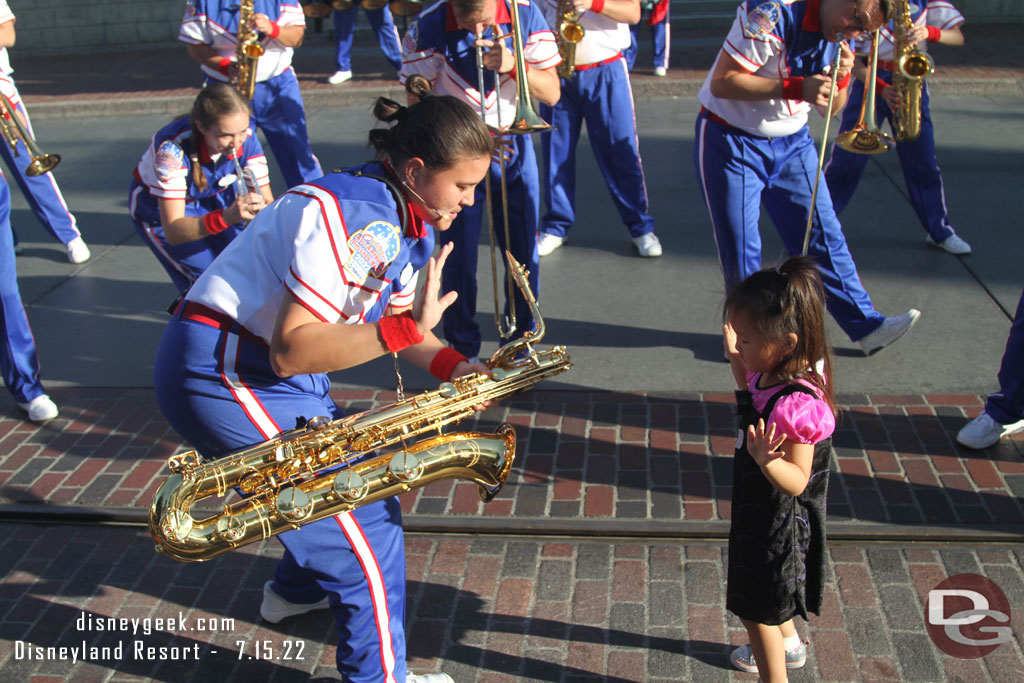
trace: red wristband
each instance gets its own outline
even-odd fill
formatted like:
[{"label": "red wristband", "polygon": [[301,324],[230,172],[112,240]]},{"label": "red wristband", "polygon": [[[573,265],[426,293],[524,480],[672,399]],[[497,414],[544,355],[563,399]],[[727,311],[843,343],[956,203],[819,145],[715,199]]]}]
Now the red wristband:
[{"label": "red wristband", "polygon": [[276,39],[280,35],[281,29],[278,23],[274,22],[270,22],[271,28],[271,32],[267,35],[272,39]]},{"label": "red wristband", "polygon": [[225,221],[223,217],[223,209],[219,209],[203,215],[203,225],[207,232],[212,235],[226,230],[229,226]]},{"label": "red wristband", "polygon": [[592,5],[590,11],[600,14],[603,10],[605,4],[605,0],[592,0]]},{"label": "red wristband", "polygon": [[803,77],[790,77],[783,79],[783,95],[786,99],[802,101],[804,99],[803,92]]},{"label": "red wristband", "polygon": [[224,75],[228,75],[231,63],[231,58],[226,56],[222,57],[217,66],[217,70]]},{"label": "red wristband", "polygon": [[837,89],[841,90],[845,89],[849,85],[851,78],[851,74],[849,71],[837,84]]},{"label": "red wristband", "polygon": [[926,40],[932,42],[936,42],[940,41],[942,34],[942,29],[934,26],[928,26]]},{"label": "red wristband", "polygon": [[877,94],[881,94],[884,89],[890,87],[890,84],[885,81],[880,77],[876,77],[876,82],[875,82]]},{"label": "red wristband", "polygon": [[460,363],[468,360],[463,354],[450,347],[443,347],[436,353],[431,362],[429,368],[431,375],[443,382],[449,381],[456,366]]},{"label": "red wristband", "polygon": [[379,329],[382,342],[389,352],[395,353],[423,341],[424,336],[418,329],[410,311],[382,317],[379,322]]}]

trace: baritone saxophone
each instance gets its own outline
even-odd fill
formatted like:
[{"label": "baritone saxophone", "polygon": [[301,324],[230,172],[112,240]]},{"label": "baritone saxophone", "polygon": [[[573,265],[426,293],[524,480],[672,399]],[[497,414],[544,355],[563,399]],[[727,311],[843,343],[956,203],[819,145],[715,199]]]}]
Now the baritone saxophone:
[{"label": "baritone saxophone", "polygon": [[238,26],[235,64],[230,78],[230,82],[246,100],[253,100],[259,58],[264,54],[264,48],[260,41],[260,33],[253,27],[254,7],[254,0],[241,0],[239,5]]},{"label": "baritone saxophone", "polygon": [[[508,254],[509,265],[535,317],[537,328],[498,350],[487,363],[493,375],[471,374],[441,384],[438,389],[333,421],[323,416],[310,419],[305,426],[284,432],[274,438],[215,460],[207,460],[192,450],[169,458],[170,474],[158,488],[149,512],[149,527],[158,551],[180,561],[203,561],[242,546],[443,479],[464,479],[477,483],[482,501],[489,501],[501,490],[515,460],[516,440],[513,426],[501,423],[494,434],[475,432],[445,434],[442,429],[474,414],[476,405],[532,388],[539,381],[565,372],[573,365],[563,345],[540,351],[533,346],[544,335],[544,325],[524,269]],[[222,503],[211,499],[227,497],[235,488],[243,497]],[[414,443],[416,437],[433,435]]]}]

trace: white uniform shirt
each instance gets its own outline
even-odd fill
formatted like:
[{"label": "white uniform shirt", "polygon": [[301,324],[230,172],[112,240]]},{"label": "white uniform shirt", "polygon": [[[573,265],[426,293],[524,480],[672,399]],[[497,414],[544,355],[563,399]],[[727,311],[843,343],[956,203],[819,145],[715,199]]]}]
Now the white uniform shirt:
[{"label": "white uniform shirt", "polygon": [[[574,62],[576,66],[598,63],[614,57],[620,52],[630,47],[631,39],[629,25],[594,12],[585,11],[580,14],[579,23],[586,29],[583,39],[576,44]],[[560,22],[557,0],[537,0],[552,30],[557,32]]]},{"label": "white uniform shirt", "polygon": [[[13,73],[13,69],[10,63],[10,58],[6,46],[0,49],[0,73],[8,76]],[[15,20],[15,16],[6,0],[0,0],[0,24]]]},{"label": "white uniform shirt", "polygon": [[[411,305],[415,295],[417,270],[407,263],[392,283],[373,267],[374,259],[391,261],[402,250],[400,228],[384,219],[389,213],[381,208],[387,191],[379,181],[331,173],[315,185],[307,184],[293,188],[263,210],[203,274],[190,290],[187,299],[198,302],[229,316],[269,344],[285,294],[289,292],[322,322],[349,324],[364,322],[368,312],[377,306],[383,293],[392,285],[387,304],[399,308]],[[334,181],[354,189],[352,195],[368,196],[365,200],[339,197],[328,189]]]},{"label": "white uniform shirt", "polygon": [[[837,48],[835,44],[826,43],[818,28],[812,31],[804,28],[804,16],[809,4],[803,0],[767,0],[759,4],[754,1],[740,3],[733,25],[698,95],[702,105],[735,127],[761,137],[784,137],[800,131],[807,123],[810,104],[801,100],[791,100],[782,98],[751,101],[715,97],[710,90],[711,79],[720,59],[731,59],[752,74],[776,80],[794,76],[804,76],[819,73],[833,61]],[[804,64],[802,72],[792,73],[790,63]],[[801,46],[792,50],[783,36],[791,36],[790,40]],[[818,27],[818,16],[807,18],[809,24]],[[817,12],[816,2],[812,11]]]},{"label": "white uniform shirt", "polygon": [[[237,3],[230,3],[235,9],[228,10],[224,7],[229,4],[226,0],[188,0],[179,33],[178,39],[184,43],[209,45],[221,56],[234,58],[237,49]],[[291,66],[294,49],[264,35],[260,42],[265,50],[257,64],[256,82],[262,82],[281,74]],[[285,0],[279,3],[254,0],[254,13],[264,13],[282,28],[298,25],[305,26],[305,17],[296,0]],[[229,78],[215,69],[201,65],[203,72],[213,79],[226,82]]]}]

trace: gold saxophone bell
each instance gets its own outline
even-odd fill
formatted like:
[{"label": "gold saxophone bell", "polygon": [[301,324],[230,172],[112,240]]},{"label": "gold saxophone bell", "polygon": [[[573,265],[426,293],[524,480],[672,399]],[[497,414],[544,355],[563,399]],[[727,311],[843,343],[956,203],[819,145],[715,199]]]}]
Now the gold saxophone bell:
[{"label": "gold saxophone bell", "polygon": [[61,160],[60,154],[48,154],[41,152],[35,141],[22,122],[18,113],[5,96],[0,93],[0,102],[2,102],[2,111],[0,111],[0,134],[11,148],[15,155],[19,154],[17,143],[22,141],[31,159],[25,171],[25,176],[34,177],[47,173],[57,166]]},{"label": "gold saxophone bell", "polygon": [[875,102],[878,55],[879,32],[877,28],[872,34],[872,43],[871,62],[858,123],[849,131],[838,133],[835,143],[841,148],[850,152],[862,154],[879,154],[889,151],[895,143],[892,137],[881,131],[877,124]]},{"label": "gold saxophone bell", "polygon": [[934,62],[931,56],[916,45],[910,45],[909,34],[914,25],[907,0],[897,0],[897,15],[894,21],[894,54],[896,58],[892,85],[900,95],[900,105],[893,111],[892,126],[894,138],[899,141],[912,141],[919,137],[921,129],[921,103],[923,87],[923,79],[934,71]]},{"label": "gold saxophone bell", "polygon": [[575,72],[575,54],[576,44],[581,41],[585,34],[585,30],[579,20],[579,13],[574,4],[571,0],[558,0],[556,12],[559,22],[555,36],[559,52],[562,60],[556,68],[556,73],[562,78],[571,78]]}]

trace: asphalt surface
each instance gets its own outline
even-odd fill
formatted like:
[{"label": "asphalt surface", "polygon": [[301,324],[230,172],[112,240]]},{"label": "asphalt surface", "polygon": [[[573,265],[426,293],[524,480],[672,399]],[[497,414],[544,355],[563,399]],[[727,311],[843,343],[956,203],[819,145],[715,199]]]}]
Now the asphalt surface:
[{"label": "asphalt surface", "polygon": [[[501,420],[516,425],[520,445],[517,465],[503,493],[485,507],[468,482],[440,482],[402,496],[407,531],[410,661],[414,672],[447,671],[460,683],[472,681],[699,681],[754,680],[728,668],[728,645],[745,642],[742,627],[724,608],[723,582],[733,435],[730,374],[721,360],[719,322],[722,288],[707,216],[691,169],[695,94],[721,38],[689,34],[674,23],[673,66],[667,79],[645,73],[643,47],[634,84],[638,126],[652,207],[666,255],[651,261],[634,256],[584,142],[580,141],[581,213],[567,246],[542,261],[541,307],[549,326],[545,343],[566,345],[576,365],[570,372],[483,415],[465,428],[493,429]],[[40,146],[65,157],[56,174],[94,257],[73,267],[14,192],[13,222],[26,249],[18,258],[20,285],[39,347],[43,376],[63,415],[43,428],[27,422],[7,395],[0,398],[0,513],[6,522],[0,548],[0,675],[5,681],[335,679],[332,619],[324,612],[272,626],[258,619],[259,592],[281,550],[272,540],[200,565],[179,564],[155,553],[143,521],[168,456],[186,447],[159,415],[151,389],[151,361],[174,290],[126,219],[128,176],[153,131],[192,101],[197,74],[182,52],[15,61],[15,77],[33,115]],[[962,258],[928,247],[906,199],[894,154],[872,163],[843,222],[864,283],[882,312],[921,308],[924,318],[901,342],[866,359],[833,328],[842,410],[829,497],[830,543],[824,612],[799,629],[810,642],[808,667],[791,673],[793,681],[1024,681],[1024,552],[1024,438],[1009,439],[977,454],[957,447],[952,438],[990,392],[1021,287],[1021,220],[1015,199],[1022,184],[1023,75],[1007,55],[1020,27],[978,27],[962,50],[937,50],[932,109],[952,223],[976,251]],[[369,102],[380,93],[399,93],[366,37],[357,47],[357,79],[338,88],[321,82],[334,69],[324,36],[312,35],[296,60],[309,115],[311,140],[326,169],[364,159]],[[1014,638],[980,659],[946,654],[928,634],[926,597],[945,577],[982,574],[1002,589]],[[333,376],[337,400],[355,412],[393,399],[390,363]],[[44,649],[81,646],[104,647],[84,662]],[[482,271],[479,316],[489,330],[490,275]],[[101,631],[95,624],[109,617],[147,620],[148,634],[125,622]],[[429,388],[430,377],[408,369],[406,386]],[[766,221],[766,261],[781,253]]]}]

